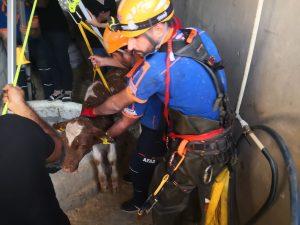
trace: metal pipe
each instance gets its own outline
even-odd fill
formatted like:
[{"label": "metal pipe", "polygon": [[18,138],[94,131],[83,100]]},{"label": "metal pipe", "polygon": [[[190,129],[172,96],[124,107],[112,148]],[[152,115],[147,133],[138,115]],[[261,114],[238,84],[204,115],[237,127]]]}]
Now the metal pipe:
[{"label": "metal pipe", "polygon": [[261,18],[262,11],[264,2],[264,0],[259,0],[257,8],[256,15],[255,19],[252,33],[251,38],[249,49],[244,72],[243,79],[239,96],[237,104],[236,111],[235,110],[238,120],[239,118],[240,109],[244,95],[245,90],[248,78],[254,50],[256,42],[257,36],[258,31]]},{"label": "metal pipe", "polygon": [[[85,6],[82,2],[83,1],[80,1],[78,7],[79,5],[79,7],[86,19],[91,19],[91,17],[87,10]],[[99,30],[97,29],[99,28],[97,28],[92,25],[91,26],[92,28],[99,36],[100,37],[102,38],[102,36]]]},{"label": "metal pipe", "polygon": [[[27,27],[26,12],[25,6],[25,2],[22,0],[17,0],[17,8],[20,18],[20,23],[21,27]],[[31,75],[31,69],[30,64],[26,64],[28,65],[24,65],[25,70],[27,78],[27,82],[28,98],[30,100],[32,100],[33,97],[32,92],[31,81],[30,83]],[[25,58],[29,60],[30,60],[29,53],[29,51],[28,44],[25,49]],[[25,37],[25,33],[21,33],[22,38],[22,42],[24,42]]]},{"label": "metal pipe", "polygon": [[14,76],[16,68],[16,0],[10,0],[8,1],[7,2],[7,25],[8,29],[7,38],[7,81],[9,83],[13,83]]}]

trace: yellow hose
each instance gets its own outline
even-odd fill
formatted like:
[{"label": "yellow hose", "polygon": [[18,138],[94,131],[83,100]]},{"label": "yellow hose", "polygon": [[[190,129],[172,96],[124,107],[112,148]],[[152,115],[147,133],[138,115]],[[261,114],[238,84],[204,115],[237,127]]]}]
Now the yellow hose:
[{"label": "yellow hose", "polygon": [[228,225],[228,192],[229,180],[230,174],[228,169],[226,168],[218,175],[212,187],[211,196],[211,197],[207,211],[206,215],[205,224],[206,225]]}]

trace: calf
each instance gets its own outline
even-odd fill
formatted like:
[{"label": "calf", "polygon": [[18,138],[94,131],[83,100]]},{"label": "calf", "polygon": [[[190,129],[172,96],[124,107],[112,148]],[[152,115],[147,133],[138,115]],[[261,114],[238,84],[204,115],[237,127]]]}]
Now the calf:
[{"label": "calf", "polygon": [[[71,120],[59,123],[53,125],[55,129],[62,130],[62,139],[66,150],[65,157],[62,163],[63,170],[67,172],[74,172],[78,167],[81,160],[84,156],[86,154],[92,150],[92,155],[97,168],[99,181],[101,189],[105,191],[109,189],[107,174],[111,174],[112,187],[115,192],[118,186],[118,175],[116,162],[117,158],[116,151],[116,147],[114,143],[107,145],[102,144],[101,138],[105,137],[105,131],[114,123],[114,116],[99,116],[95,118],[89,118],[82,116],[80,116]],[[103,103],[110,95],[101,82],[102,81],[95,81],[88,87],[83,104],[83,109],[87,107],[94,107]],[[124,75],[125,71],[113,69],[106,76],[112,94],[117,93],[125,87]]]}]

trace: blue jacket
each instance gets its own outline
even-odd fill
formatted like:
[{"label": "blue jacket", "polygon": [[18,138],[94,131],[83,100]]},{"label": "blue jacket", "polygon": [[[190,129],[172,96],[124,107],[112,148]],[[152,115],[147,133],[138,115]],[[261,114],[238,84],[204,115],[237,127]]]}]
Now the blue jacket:
[{"label": "blue jacket", "polygon": [[[170,100],[169,107],[179,111],[186,115],[192,115],[214,120],[219,120],[219,110],[213,111],[213,106],[216,99],[216,91],[210,76],[202,66],[191,58],[183,57],[176,57],[175,60],[171,64],[170,71],[171,75],[170,92]],[[128,85],[128,91],[133,95],[136,100],[137,104],[146,104],[153,95],[156,95],[163,103],[165,96],[165,86],[166,54],[165,52],[156,52],[147,57],[144,64],[139,69],[130,79]],[[202,40],[209,54],[215,57],[217,62],[221,59],[216,47],[206,32],[196,29]],[[218,75],[226,91],[227,88],[226,78],[224,70],[220,70]],[[179,38],[183,34],[179,31],[175,38]]]}]

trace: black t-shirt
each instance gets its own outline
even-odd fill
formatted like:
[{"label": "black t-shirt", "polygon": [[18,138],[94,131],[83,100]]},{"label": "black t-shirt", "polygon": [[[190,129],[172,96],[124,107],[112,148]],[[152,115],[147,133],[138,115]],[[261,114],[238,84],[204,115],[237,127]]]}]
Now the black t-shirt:
[{"label": "black t-shirt", "polygon": [[[117,8],[117,6],[115,0],[106,0],[104,1],[104,5],[99,2],[96,0],[82,0],[82,1],[85,6],[93,15],[97,17],[98,16],[100,12],[105,12],[110,11],[110,16],[116,16]],[[92,48],[103,48],[103,47],[97,38],[93,35],[88,32],[86,32],[88,38],[90,42]],[[98,28],[103,35],[104,30],[103,28]]]},{"label": "black t-shirt", "polygon": [[0,116],[0,211],[1,225],[51,225],[55,224],[64,225],[69,225],[68,219],[61,209],[55,196],[55,192],[50,178],[45,167],[45,160],[53,151],[55,145],[52,139],[34,122],[28,119],[15,115]]},{"label": "black t-shirt", "polygon": [[37,8],[37,14],[39,18],[40,27],[42,32],[51,31],[69,32],[68,31],[68,26],[67,21],[63,12],[57,0],[49,0],[47,5],[46,8],[40,7]]},{"label": "black t-shirt", "polygon": [[105,12],[110,11],[110,15],[112,16],[116,16],[117,8],[117,6],[115,0],[106,0],[104,1],[104,5],[99,2],[96,0],[82,0],[82,1],[87,9],[94,15],[97,17],[100,12]]}]

